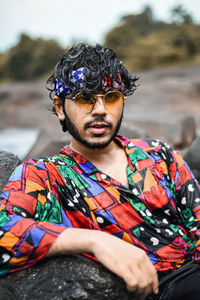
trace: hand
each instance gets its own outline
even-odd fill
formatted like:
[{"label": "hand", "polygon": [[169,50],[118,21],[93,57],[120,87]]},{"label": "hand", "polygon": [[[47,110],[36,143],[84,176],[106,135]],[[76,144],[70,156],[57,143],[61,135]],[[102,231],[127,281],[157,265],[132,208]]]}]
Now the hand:
[{"label": "hand", "polygon": [[144,300],[147,295],[151,292],[158,293],[158,280],[156,271],[154,267],[145,252],[141,249],[105,232],[95,230],[76,228],[68,228],[62,232],[51,247],[48,256],[55,255],[75,253],[92,253],[98,260],[101,263],[111,271],[122,278],[125,282],[128,290],[136,292],[139,296],[139,300]]},{"label": "hand", "polygon": [[111,235],[107,234],[103,232],[95,232],[95,236],[92,251],[94,255],[103,265],[116,274],[122,278],[125,282],[128,290],[136,292],[141,300],[145,299],[147,295],[151,292],[158,293],[158,280],[156,271],[153,265],[146,254],[143,250],[124,241]]}]

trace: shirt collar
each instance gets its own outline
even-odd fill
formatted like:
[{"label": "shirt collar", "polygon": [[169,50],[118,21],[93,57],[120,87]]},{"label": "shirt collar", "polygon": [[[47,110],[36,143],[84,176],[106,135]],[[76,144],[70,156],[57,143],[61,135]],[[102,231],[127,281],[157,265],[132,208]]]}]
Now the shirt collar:
[{"label": "shirt collar", "polygon": [[[113,139],[119,144],[120,144],[126,153],[128,158],[128,164],[130,168],[134,171],[136,171],[136,165],[138,161],[146,159],[148,159],[151,157],[142,149],[141,149],[135,145],[134,144],[131,140],[122,136],[117,136]],[[80,154],[70,149],[69,146],[64,146],[60,151],[61,154],[65,154],[66,155],[76,162],[84,173],[89,175],[97,172],[98,170],[95,165],[94,165]]]}]

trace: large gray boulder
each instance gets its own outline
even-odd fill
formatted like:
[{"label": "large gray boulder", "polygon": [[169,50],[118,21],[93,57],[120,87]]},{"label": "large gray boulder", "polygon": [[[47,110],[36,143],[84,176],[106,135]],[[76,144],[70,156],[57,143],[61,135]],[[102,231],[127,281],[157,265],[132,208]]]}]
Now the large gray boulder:
[{"label": "large gray boulder", "polygon": [[37,299],[50,300],[73,300],[77,299],[82,300],[102,300],[106,299],[113,300],[119,299],[128,300],[136,300],[137,296],[132,293],[127,291],[125,284],[120,278],[110,272],[101,265],[80,255],[74,256],[63,256],[46,259],[34,266],[33,267],[10,274],[0,280],[0,300],[33,300]]},{"label": "large gray boulder", "polygon": [[131,124],[124,122],[121,127],[119,133],[119,135],[125,136],[126,138],[133,139],[139,138],[140,139],[145,138],[149,138],[149,136],[145,130],[141,128],[137,127],[132,124]]},{"label": "large gray boulder", "polygon": [[131,109],[127,113],[127,119],[123,122],[123,126],[129,128],[136,127],[141,129],[145,132],[147,136],[151,137],[155,137],[163,141],[167,142],[175,148],[178,149],[183,149],[187,147],[192,143],[196,136],[196,126],[194,117],[191,113],[187,112],[175,112],[167,111],[167,109],[163,111],[159,108],[153,112],[142,109],[138,110],[135,114],[131,115]]},{"label": "large gray boulder", "polygon": [[190,146],[189,148],[188,148],[184,151],[183,156],[184,159],[188,164],[198,181],[200,182],[200,136],[198,136],[193,142]]},{"label": "large gray boulder", "polygon": [[20,162],[20,159],[16,156],[14,154],[3,151],[0,151],[0,193],[7,182],[11,174]]}]

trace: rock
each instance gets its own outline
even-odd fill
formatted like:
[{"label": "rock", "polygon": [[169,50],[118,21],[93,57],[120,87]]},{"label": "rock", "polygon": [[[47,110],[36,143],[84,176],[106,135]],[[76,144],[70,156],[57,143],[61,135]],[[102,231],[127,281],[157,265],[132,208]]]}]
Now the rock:
[{"label": "rock", "polygon": [[32,148],[27,157],[37,158],[47,156],[52,156],[58,154],[61,148],[63,148],[63,146],[68,145],[71,143],[71,137],[67,132],[63,138],[63,136],[57,137],[51,136],[44,134],[43,133],[37,141],[34,147]]},{"label": "rock", "polygon": [[55,300],[73,300],[77,299],[82,300],[101,300],[106,299],[113,300],[117,299],[130,300],[138,299],[133,293],[127,291],[125,284],[122,279],[110,272],[100,264],[95,262],[80,255],[74,255],[72,256],[63,256],[45,259],[33,267],[10,274],[0,280],[0,300],[16,300],[20,299],[27,300],[39,299],[48,300],[50,299]]},{"label": "rock", "polygon": [[196,127],[194,117],[190,114],[186,114],[181,118],[180,119],[180,139],[174,146],[175,148],[179,148],[183,149],[185,147],[189,146],[193,142],[196,137]]},{"label": "rock", "polygon": [[0,193],[7,182],[11,174],[17,166],[18,165],[20,164],[20,160],[18,157],[11,153],[3,151],[0,151]]},{"label": "rock", "polygon": [[119,134],[120,135],[124,136],[130,139],[141,138],[141,139],[144,138],[148,138],[149,136],[144,129],[140,128],[137,127],[130,124],[128,124],[124,122],[123,123],[120,129]]},{"label": "rock", "polygon": [[126,124],[130,125],[127,127],[138,127],[144,130],[148,136],[157,138],[163,141],[167,142],[177,149],[182,149],[189,146],[196,137],[196,126],[195,122],[194,117],[191,113],[187,112],[171,112],[166,110],[162,111],[160,109],[154,110],[154,112],[146,110],[140,110],[138,109],[136,114],[131,117],[128,111],[127,114]]},{"label": "rock", "polygon": [[198,136],[193,142],[190,147],[185,150],[183,154],[183,157],[184,159],[188,164],[198,181],[200,182],[200,136]]},{"label": "rock", "polygon": [[0,133],[1,149],[2,150],[9,152],[11,152],[16,155],[22,160],[24,160],[33,147],[37,140],[40,135],[40,128],[26,127],[10,127],[8,128],[0,129]]}]

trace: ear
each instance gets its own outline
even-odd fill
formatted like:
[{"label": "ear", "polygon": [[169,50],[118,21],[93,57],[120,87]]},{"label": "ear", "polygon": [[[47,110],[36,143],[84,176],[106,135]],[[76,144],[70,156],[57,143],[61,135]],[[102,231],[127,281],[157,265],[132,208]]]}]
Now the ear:
[{"label": "ear", "polygon": [[59,119],[61,120],[65,120],[65,115],[63,109],[63,103],[61,99],[57,96],[54,96],[53,101],[54,107],[56,111],[56,113]]}]

